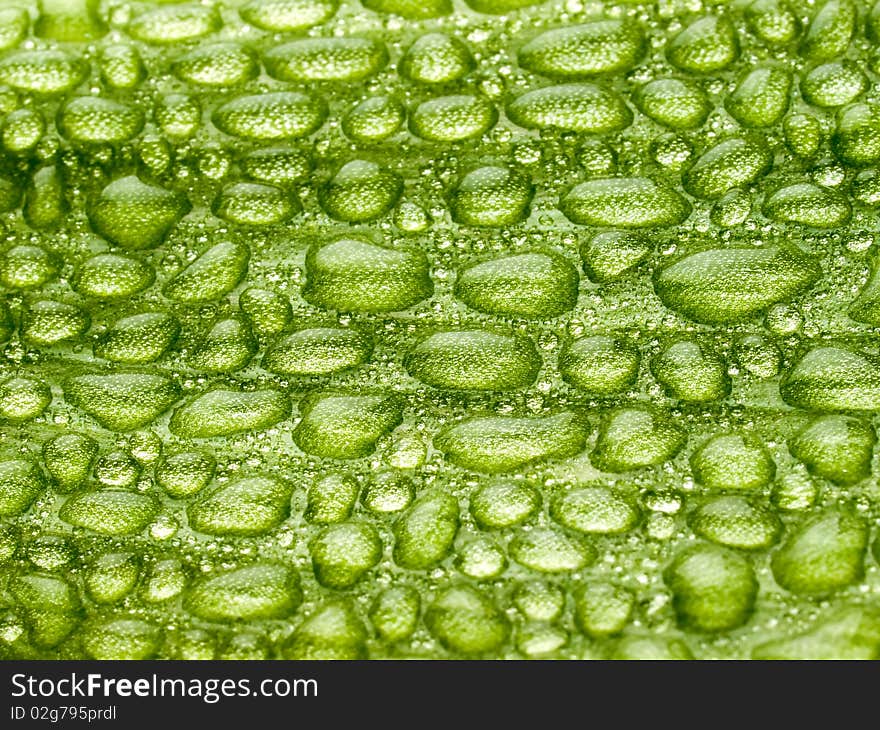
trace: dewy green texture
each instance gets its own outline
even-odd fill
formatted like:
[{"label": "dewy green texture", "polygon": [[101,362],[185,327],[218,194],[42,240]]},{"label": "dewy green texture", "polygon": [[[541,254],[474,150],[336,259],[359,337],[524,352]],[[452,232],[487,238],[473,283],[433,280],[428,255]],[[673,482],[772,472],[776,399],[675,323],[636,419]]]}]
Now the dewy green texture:
[{"label": "dewy green texture", "polygon": [[880,93],[880,3],[845,0],[760,0],[587,3],[580,0],[88,0],[4,0],[0,21],[0,658],[317,658],[791,659],[880,657],[880,495],[876,429],[880,420]]}]

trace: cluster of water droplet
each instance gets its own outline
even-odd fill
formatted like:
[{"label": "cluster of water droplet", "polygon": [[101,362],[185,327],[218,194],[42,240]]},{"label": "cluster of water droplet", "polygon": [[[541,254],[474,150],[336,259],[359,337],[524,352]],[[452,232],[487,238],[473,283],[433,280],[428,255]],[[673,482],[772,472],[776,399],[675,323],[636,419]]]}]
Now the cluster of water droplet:
[{"label": "cluster of water droplet", "polygon": [[875,428],[880,407],[880,271],[873,248],[880,196],[880,7],[848,0],[619,4],[517,0],[224,0],[202,4],[105,0],[13,0],[0,9],[0,340],[0,658],[725,657],[877,657],[880,651]]}]

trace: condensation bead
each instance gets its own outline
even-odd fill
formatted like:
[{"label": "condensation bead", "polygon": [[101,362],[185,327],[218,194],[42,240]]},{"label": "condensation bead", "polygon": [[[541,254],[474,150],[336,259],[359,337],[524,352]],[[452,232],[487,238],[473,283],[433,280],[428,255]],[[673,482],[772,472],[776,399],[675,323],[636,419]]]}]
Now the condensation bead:
[{"label": "condensation bead", "polygon": [[752,211],[752,203],[750,195],[746,191],[739,189],[733,189],[721,196],[714,205],[710,213],[710,220],[716,225],[723,228],[729,228],[743,224],[747,221]]},{"label": "condensation bead", "polygon": [[42,450],[43,462],[53,481],[55,488],[62,492],[68,492],[81,485],[91,473],[93,462],[98,452],[98,443],[89,436],[75,432],[58,435],[44,442]]},{"label": "condensation bead", "polygon": [[275,79],[291,82],[357,82],[376,74],[388,63],[388,51],[383,43],[370,39],[354,37],[333,37],[329,38],[308,38],[277,46],[265,52],[262,58],[267,73]]},{"label": "condensation bead", "polygon": [[187,510],[187,518],[191,528],[202,533],[225,536],[253,536],[265,534],[275,529],[289,516],[292,485],[277,478],[265,476],[251,476],[220,485],[209,491],[202,493],[198,499],[190,504]]},{"label": "condensation bead", "polygon": [[640,512],[631,497],[622,492],[599,486],[571,490],[560,495],[550,504],[550,516],[562,526],[579,533],[604,535],[625,533],[634,528],[640,520]]},{"label": "condensation bead", "polygon": [[153,248],[161,243],[191,207],[186,197],[177,192],[144,182],[133,175],[118,179],[106,186],[87,208],[89,220],[96,232],[123,248],[134,249]]},{"label": "condensation bead", "polygon": [[822,108],[827,108],[843,106],[853,101],[866,90],[868,82],[866,77],[859,67],[851,62],[844,61],[820,65],[809,72],[800,84],[800,90],[804,100],[813,105]]},{"label": "condensation bead", "polygon": [[651,362],[651,371],[657,381],[664,389],[669,397],[687,403],[709,403],[726,397],[730,391],[730,382],[724,362],[712,351],[693,340],[679,340],[664,348]]},{"label": "condensation bead", "polygon": [[683,222],[691,214],[691,205],[676,191],[664,184],[647,178],[635,177],[594,179],[577,185],[562,196],[559,202],[559,209],[572,222],[583,225],[630,228],[669,227]]},{"label": "condensation bead", "polygon": [[873,169],[860,172],[852,181],[850,189],[850,195],[860,205],[872,208],[876,208],[880,203],[880,176],[876,170]]},{"label": "condensation bead", "polygon": [[351,604],[335,600],[327,602],[301,624],[282,647],[282,653],[285,659],[320,660],[362,660],[368,657],[367,645],[367,631],[362,620]]},{"label": "condensation bead", "polygon": [[102,81],[114,90],[127,91],[133,90],[143,81],[147,74],[142,58],[137,48],[133,45],[119,44],[105,47],[100,53],[100,70]]},{"label": "condensation bead", "polygon": [[[378,440],[387,435],[403,421],[403,403],[400,397],[394,394],[360,395],[343,395],[317,394],[308,398],[299,406],[302,417],[292,434],[294,442],[303,452],[325,458],[352,459],[366,456],[374,452]],[[345,442],[338,439],[339,433],[346,433]]]},{"label": "condensation bead", "polygon": [[852,320],[875,326],[880,322],[880,267],[875,257],[871,264],[871,269],[868,279],[856,298],[852,302],[847,310],[847,314]]},{"label": "condensation bead", "polygon": [[288,418],[291,410],[291,403],[287,394],[273,388],[245,391],[228,390],[219,388],[197,396],[184,405],[176,409],[169,424],[169,429],[173,434],[186,438],[209,438],[264,430]]},{"label": "condensation bead", "polygon": [[617,154],[613,148],[601,140],[595,139],[586,139],[579,147],[576,154],[576,160],[586,174],[591,177],[605,177],[616,174],[618,165]]},{"label": "condensation bead", "polygon": [[19,607],[29,625],[29,636],[32,644],[44,649],[58,646],[80,623],[82,608],[76,589],[67,581],[61,578],[39,573],[18,575],[9,582],[9,592]]},{"label": "condensation bead", "polygon": [[421,382],[436,388],[458,390],[488,390],[502,391],[528,387],[535,379],[542,363],[541,358],[533,342],[527,337],[499,334],[478,330],[436,333],[422,340],[405,355],[404,366],[410,374]]},{"label": "condensation bead", "polygon": [[128,24],[127,32],[134,39],[157,45],[167,45],[196,40],[219,30],[222,26],[221,16],[218,8],[193,4],[180,4],[150,10],[137,17]]},{"label": "condensation bead", "polygon": [[780,189],[775,192],[766,199],[763,211],[766,216],[777,222],[790,222],[821,229],[834,228],[844,225],[851,219],[851,205],[842,194],[835,190],[818,186],[811,183],[797,183]]},{"label": "condensation bead", "polygon": [[410,586],[403,585],[389,588],[379,593],[369,610],[370,621],[381,638],[387,642],[403,641],[411,636],[418,626],[421,601],[418,591]]},{"label": "condensation bead", "polygon": [[668,414],[641,406],[618,408],[606,413],[601,424],[595,447],[590,456],[591,462],[599,469],[606,472],[622,472],[661,464],[677,454],[687,441],[687,432],[678,426]]},{"label": "condensation bead", "polygon": [[239,319],[229,318],[216,322],[201,341],[191,352],[187,358],[188,366],[201,371],[229,373],[237,371],[246,366],[257,350],[257,345],[248,326]]},{"label": "condensation bead", "polygon": [[415,497],[415,486],[409,476],[393,471],[384,471],[375,475],[366,486],[361,497],[361,503],[366,510],[374,515],[381,516],[397,514],[406,509],[413,501]]},{"label": "condensation bead", "polygon": [[660,165],[670,171],[679,171],[689,162],[693,152],[693,148],[689,141],[683,137],[675,134],[664,134],[652,142],[650,146],[651,157]]},{"label": "condensation bead", "polygon": [[26,511],[30,506],[44,491],[46,487],[46,481],[40,468],[33,461],[22,459],[7,459],[0,462],[0,517],[14,517]]},{"label": "condensation bead", "polygon": [[776,66],[764,66],[750,71],[740,79],[736,88],[726,99],[725,106],[730,115],[744,126],[756,128],[773,127],[780,122],[788,109],[793,80],[791,74],[787,69]]},{"label": "condensation bead", "polygon": [[62,95],[76,88],[84,81],[90,70],[89,63],[60,50],[30,50],[9,55],[0,60],[0,83],[7,84],[18,91],[43,96]]},{"label": "condensation bead", "polygon": [[713,249],[689,255],[661,269],[654,277],[655,292],[670,309],[698,322],[716,324],[738,321],[750,318],[774,304],[785,301],[808,290],[819,279],[821,272],[818,263],[795,247],[783,245],[764,247]]},{"label": "condensation bead", "polygon": [[832,146],[838,158],[844,163],[858,167],[864,167],[876,163],[880,158],[880,109],[877,105],[860,103],[849,106],[840,111],[838,115],[836,130],[832,138]]},{"label": "condensation bead", "polygon": [[446,84],[458,81],[475,68],[475,62],[467,45],[457,38],[440,33],[429,33],[418,38],[405,52],[399,64],[399,73],[405,78],[413,82],[424,84]]},{"label": "condensation bead", "polygon": [[154,311],[122,317],[114,323],[112,327],[99,337],[93,348],[95,356],[115,362],[130,364],[139,364],[153,362],[163,356],[176,341],[180,331],[180,325],[174,317],[165,312]]},{"label": "condensation bead", "polygon": [[18,109],[5,116],[0,127],[0,142],[5,150],[11,154],[20,155],[27,153],[34,149],[43,137],[46,130],[46,124],[40,113],[32,109]]},{"label": "condensation bead", "polygon": [[127,431],[144,427],[169,408],[180,396],[180,388],[175,381],[163,375],[140,373],[117,373],[113,374],[91,374],[71,377],[63,382],[64,397],[67,401],[92,417],[105,428],[116,431]]},{"label": "condensation bead", "polygon": [[718,490],[760,490],[768,486],[775,476],[776,466],[770,454],[759,438],[752,434],[729,433],[712,437],[692,453],[690,460],[691,470],[695,480],[707,489]]},{"label": "condensation bead", "polygon": [[680,70],[696,74],[707,74],[723,70],[737,60],[740,50],[738,35],[733,25],[726,17],[708,16],[696,20],[672,38],[666,46],[666,55],[669,62]]},{"label": "condensation bead", "polygon": [[772,558],[773,575],[779,585],[792,593],[821,597],[826,596],[851,584],[862,580],[864,573],[864,562],[868,539],[868,526],[864,519],[847,507],[838,506],[829,508],[810,517],[790,533],[787,540]]},{"label": "condensation bead", "polygon": [[183,605],[185,610],[207,621],[247,620],[281,618],[290,615],[299,605],[302,599],[299,575],[289,567],[273,563],[259,563],[254,565],[205,577],[190,588],[185,595]]},{"label": "condensation bead", "polygon": [[252,287],[244,290],[239,296],[238,301],[239,307],[249,322],[252,330],[258,338],[267,339],[274,337],[286,328],[292,317],[292,308],[289,300],[275,291]]},{"label": "condensation bead", "polygon": [[25,191],[24,205],[22,212],[25,222],[32,228],[39,230],[55,230],[61,225],[69,211],[69,205],[65,194],[64,183],[58,167],[54,165],[49,165],[38,170],[32,177]]},{"label": "condensation bead", "polygon": [[156,481],[169,495],[175,498],[185,498],[201,492],[212,481],[216,467],[216,460],[207,453],[195,451],[183,452],[166,457],[156,468]]},{"label": "condensation bead", "polygon": [[[186,139],[192,137],[198,130],[202,123],[202,109],[200,103],[196,97],[185,94],[167,94],[157,99],[154,111],[155,119],[164,134],[172,138]],[[221,106],[215,111],[215,115],[220,114]],[[222,130],[215,120],[215,126]]]},{"label": "condensation bead", "polygon": [[870,476],[873,451],[877,439],[873,427],[863,420],[843,415],[830,415],[817,417],[789,440],[789,450],[793,456],[805,464],[811,473],[839,484],[847,485],[854,484]]},{"label": "condensation bead", "polygon": [[552,250],[518,254],[490,260],[461,269],[455,284],[454,291],[456,297],[473,309],[490,314],[533,319],[545,319],[557,316],[572,309],[577,302],[579,279],[577,271],[567,259]]},{"label": "condensation bead", "polygon": [[752,33],[763,42],[772,46],[779,46],[788,44],[795,40],[800,33],[801,25],[799,17],[784,0],[753,0],[745,9],[745,18]]},{"label": "condensation bead", "polygon": [[300,31],[325,22],[334,16],[338,8],[338,0],[249,0],[239,8],[240,17],[247,23],[264,30],[279,32],[287,32]]},{"label": "condensation bead", "polygon": [[519,50],[518,59],[520,66],[530,71],[550,77],[567,78],[576,78],[623,72],[635,66],[645,52],[646,42],[643,30],[638,23],[628,19],[604,20],[547,31],[534,38]]},{"label": "condensation bead", "polygon": [[139,160],[149,174],[159,176],[167,172],[172,163],[172,150],[168,140],[159,135],[151,134],[144,134],[136,144],[136,150]]},{"label": "condensation bead", "polygon": [[0,258],[0,283],[11,289],[31,289],[41,287],[56,278],[61,267],[61,261],[57,255],[39,246],[17,245],[7,250]]},{"label": "condensation bead", "polygon": [[56,121],[60,133],[73,142],[84,144],[120,144],[134,138],[143,129],[144,119],[142,112],[135,107],[99,97],[77,97],[63,106]]},{"label": "condensation bead", "polygon": [[323,586],[339,590],[350,588],[360,581],[382,558],[382,542],[375,528],[368,524],[357,522],[349,522],[325,528],[317,536],[310,546],[313,569],[317,580]]},{"label": "condensation bead", "polygon": [[394,96],[371,96],[355,106],[341,121],[341,127],[344,133],[353,141],[366,144],[380,142],[397,133],[403,126],[406,115],[404,107]]},{"label": "condensation bead", "polygon": [[582,416],[569,411],[563,411],[556,414],[538,417],[495,416],[471,418],[441,431],[434,439],[434,445],[455,465],[475,471],[492,473],[512,471],[528,464],[554,458],[565,458],[579,453],[584,447],[589,428]]},{"label": "condensation bead", "polygon": [[452,196],[450,208],[454,220],[462,225],[500,227],[517,223],[527,218],[534,188],[529,177],[520,172],[503,167],[482,167],[465,174]]},{"label": "condensation bead", "polygon": [[262,148],[252,151],[240,161],[241,170],[250,178],[264,182],[280,185],[289,185],[306,179],[312,170],[313,165],[308,151],[283,146]]},{"label": "condensation bead", "polygon": [[140,466],[131,454],[124,451],[112,451],[99,457],[94,466],[94,477],[99,484],[106,487],[117,487],[129,489],[135,485],[141,473]]},{"label": "condensation bead", "polygon": [[275,92],[263,94],[238,97],[216,108],[210,118],[215,127],[226,134],[244,139],[264,141],[274,141],[306,137],[322,127],[327,117],[327,107],[324,101],[311,95],[298,92]]},{"label": "condensation bead", "polygon": [[331,310],[365,312],[391,312],[405,310],[433,294],[427,257],[417,248],[402,247],[390,248],[359,239],[341,239],[320,247],[310,249],[306,259],[307,280],[302,292],[304,299],[314,305]]},{"label": "condensation bead", "polygon": [[428,628],[443,646],[454,652],[469,655],[479,655],[499,648],[505,641],[509,633],[509,625],[506,618],[487,595],[470,586],[454,586],[446,589],[439,594],[427,609],[424,620]]},{"label": "condensation bead", "polygon": [[592,638],[603,638],[618,634],[624,630],[630,622],[635,608],[635,597],[630,591],[607,582],[591,582],[578,591],[575,597],[575,606],[574,615],[577,626],[583,633]]},{"label": "condensation bead", "polygon": [[689,516],[689,523],[694,533],[701,537],[724,547],[745,550],[762,550],[772,546],[778,541],[783,529],[781,521],[772,511],[758,504],[752,503],[741,497],[729,496],[715,499],[702,505]]},{"label": "condensation bead", "polygon": [[699,87],[688,81],[671,78],[664,78],[652,81],[635,91],[633,98],[640,111],[657,123],[675,129],[692,129],[702,126],[712,109],[708,97]]},{"label": "condensation bead", "polygon": [[763,379],[770,378],[778,375],[782,364],[782,356],[777,346],[771,341],[760,335],[743,335],[735,341],[732,353],[740,368],[752,376]]},{"label": "condensation bead", "polygon": [[466,543],[456,550],[455,567],[464,575],[475,580],[482,581],[497,579],[507,568],[508,562],[505,554],[500,546],[488,539],[479,539]]},{"label": "condensation bead", "polygon": [[514,561],[527,568],[542,573],[565,573],[578,570],[593,563],[597,557],[597,551],[590,543],[580,538],[576,538],[550,528],[536,528],[530,531],[520,531],[511,541],[508,546],[509,554]]},{"label": "condensation bead", "polygon": [[261,366],[270,372],[282,375],[303,376],[316,376],[331,375],[352,369],[367,362],[373,350],[373,343],[369,337],[355,329],[329,328],[310,328],[295,332],[274,343],[262,359]]},{"label": "condensation bead", "polygon": [[808,60],[816,62],[828,61],[846,52],[855,29],[858,12],[855,4],[849,0],[829,0],[819,7],[811,19],[799,49]]},{"label": "condensation bead", "polygon": [[512,527],[524,523],[536,515],[541,505],[541,495],[535,488],[527,484],[513,481],[499,481],[488,483],[473,494],[470,500],[470,508],[472,516],[479,526],[485,529],[495,529]]},{"label": "condensation bead", "polygon": [[91,562],[86,569],[84,579],[86,591],[91,599],[99,604],[112,604],[121,601],[133,590],[138,580],[141,570],[140,561],[135,554],[124,552],[101,554]]},{"label": "condensation bead", "polygon": [[459,505],[454,497],[441,493],[429,493],[419,497],[394,525],[395,542],[393,556],[395,563],[401,567],[413,570],[422,570],[432,567],[440,562],[451,553],[459,525]]},{"label": "condensation bead", "polygon": [[573,341],[559,354],[559,369],[564,380],[579,389],[591,394],[605,397],[626,391],[634,386],[638,375],[641,358],[638,349],[631,343],[624,339],[601,335],[581,338]]},{"label": "condensation bead", "polygon": [[433,142],[460,142],[481,137],[494,127],[498,119],[498,112],[491,102],[481,96],[463,95],[453,95],[440,97],[420,103],[411,114],[409,118],[409,129],[412,134],[422,139]]},{"label": "condensation bead", "polygon": [[81,640],[86,654],[91,658],[97,660],[140,660],[152,658],[157,651],[162,640],[162,632],[160,628],[149,622],[138,619],[112,619],[96,620],[85,628]]},{"label": "condensation bead", "polygon": [[18,423],[32,420],[42,415],[52,401],[52,395],[49,386],[42,380],[18,377],[14,377],[4,380],[0,385],[0,417],[10,423]]},{"label": "condensation bead", "polygon": [[793,114],[786,118],[783,127],[787,146],[796,155],[803,158],[810,158],[817,154],[823,139],[822,129],[817,119],[810,114]]},{"label": "condensation bead", "polygon": [[580,247],[580,255],[583,262],[585,272],[591,281],[602,283],[614,281],[630,272],[649,257],[652,252],[653,247],[648,238],[637,233],[625,231],[611,231],[595,235],[584,241]]},{"label": "condensation bead", "polygon": [[351,514],[360,491],[359,486],[355,480],[343,474],[331,473],[316,479],[308,491],[307,498],[307,504],[304,514],[305,518],[310,522],[321,524],[330,524],[342,522],[348,519]]},{"label": "condensation bead", "polygon": [[206,250],[167,282],[163,288],[163,294],[173,301],[190,304],[211,301],[225,296],[239,285],[247,274],[250,252],[246,244],[235,241],[224,241],[215,244]]},{"label": "condensation bead", "polygon": [[723,548],[698,545],[682,550],[664,572],[664,580],[673,593],[673,603],[680,625],[687,630],[702,632],[728,631],[744,624],[753,610],[758,589],[758,584],[753,567],[747,559],[732,551]]},{"label": "condensation bead", "polygon": [[566,597],[562,589],[554,583],[536,580],[521,582],[516,589],[513,598],[513,602],[519,612],[528,620],[550,622],[557,620],[563,612],[565,607]]},{"label": "condensation bead", "polygon": [[192,84],[218,88],[232,87],[246,82],[256,77],[260,71],[256,54],[245,46],[237,43],[218,43],[202,45],[176,59],[172,66],[173,72],[182,80]]},{"label": "condensation bead", "polygon": [[155,273],[152,267],[147,263],[129,256],[114,254],[100,254],[87,260],[77,269],[72,282],[72,288],[83,296],[101,299],[119,299],[131,297],[149,288],[155,280]]},{"label": "condensation bead", "polygon": [[91,320],[87,313],[77,306],[51,300],[39,300],[30,305],[22,314],[21,327],[22,339],[34,345],[51,345],[78,340],[90,328]]},{"label": "condensation bead", "polygon": [[274,186],[261,183],[248,183],[240,182],[225,186],[214,200],[211,211],[219,217],[231,223],[248,226],[267,226],[281,223],[302,211],[300,201],[290,192]]},{"label": "condensation bead", "polygon": [[5,51],[16,47],[26,36],[30,23],[29,15],[26,9],[11,7],[0,10],[0,45],[0,51]]},{"label": "condensation bead", "polygon": [[773,158],[764,146],[746,139],[734,137],[707,149],[683,177],[683,185],[687,191],[696,197],[712,199],[719,197],[730,189],[748,185],[760,179],[770,170]]},{"label": "condensation bead", "polygon": [[69,524],[107,536],[122,536],[131,535],[141,532],[157,514],[159,510],[158,502],[151,496],[123,489],[108,488],[99,490],[78,493],[67,499],[59,511],[58,517]]},{"label": "condensation bead", "polygon": [[350,223],[358,223],[370,221],[385,215],[391,210],[398,201],[403,191],[403,182],[397,174],[382,167],[376,163],[364,160],[354,160],[343,165],[328,182],[319,191],[319,198],[322,207],[331,218]]},{"label": "condensation bead", "polygon": [[507,116],[514,124],[529,129],[554,129],[573,132],[595,134],[614,132],[627,128],[633,122],[633,114],[619,95],[610,89],[593,84],[582,83],[551,86],[529,91],[518,97],[507,106]]},{"label": "condensation bead", "polygon": [[780,385],[780,393],[787,403],[807,410],[822,411],[850,410],[855,411],[870,411],[880,407],[880,363],[874,357],[844,346],[818,345],[808,350],[784,372]]}]

